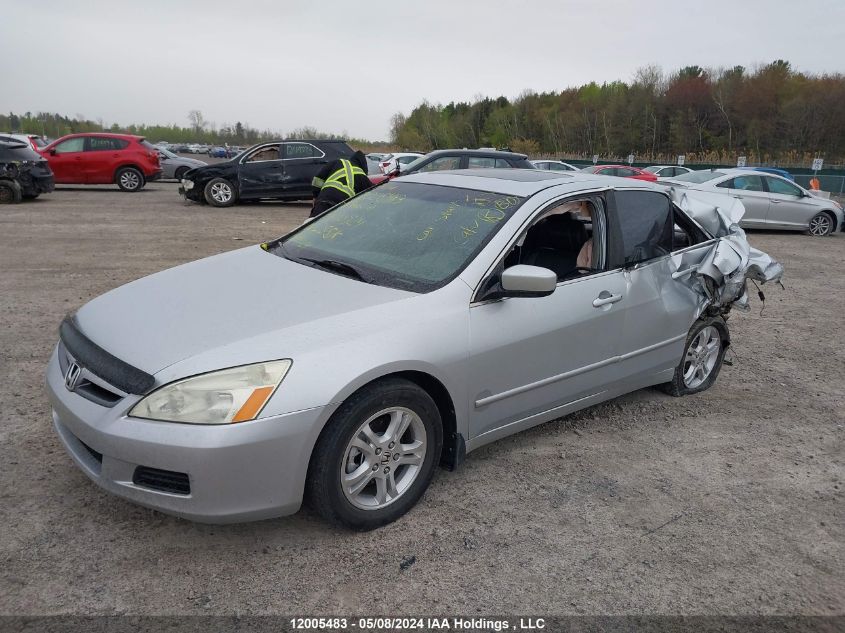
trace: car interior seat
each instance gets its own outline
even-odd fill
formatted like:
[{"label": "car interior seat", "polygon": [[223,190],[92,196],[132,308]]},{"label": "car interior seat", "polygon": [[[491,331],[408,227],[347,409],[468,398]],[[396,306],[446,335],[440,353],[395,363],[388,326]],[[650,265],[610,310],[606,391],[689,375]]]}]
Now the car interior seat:
[{"label": "car interior seat", "polygon": [[552,215],[542,220],[529,230],[522,248],[521,263],[547,268],[555,272],[560,281],[576,269],[576,261],[581,248],[588,238],[587,231],[583,223],[575,219],[568,213],[557,215]]}]

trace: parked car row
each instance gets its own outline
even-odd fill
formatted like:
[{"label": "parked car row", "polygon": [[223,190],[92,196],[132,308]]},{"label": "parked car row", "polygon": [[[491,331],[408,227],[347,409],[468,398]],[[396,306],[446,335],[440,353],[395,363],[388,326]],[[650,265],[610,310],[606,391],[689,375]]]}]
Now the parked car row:
[{"label": "parked car row", "polygon": [[[211,148],[230,160],[209,165],[199,160],[177,155],[162,144],[153,145],[140,136],[106,133],[69,134],[48,144],[41,136],[18,134],[0,135],[0,203],[18,202],[53,190],[55,184],[116,184],[123,192],[139,191],[146,183],[164,177],[182,181],[179,190],[187,199],[226,208],[240,201],[267,199],[299,200],[311,198],[311,180],[327,162],[352,155],[353,151],[343,140],[291,140],[263,143],[235,154],[240,148]],[[369,175],[375,185],[399,176],[426,172],[494,168],[539,170],[566,173],[580,172],[654,182],[670,188],[725,194],[742,201],[746,211],[741,224],[744,228],[760,228],[807,231],[814,236],[824,236],[845,228],[842,206],[834,200],[818,197],[795,183],[787,171],[771,168],[737,168],[694,171],[685,166],[657,165],[642,169],[627,165],[590,165],[581,169],[557,159],[528,161],[524,154],[494,150],[455,149],[434,151],[427,154],[413,153],[372,154],[367,158],[371,168],[376,163],[383,173]]]}]

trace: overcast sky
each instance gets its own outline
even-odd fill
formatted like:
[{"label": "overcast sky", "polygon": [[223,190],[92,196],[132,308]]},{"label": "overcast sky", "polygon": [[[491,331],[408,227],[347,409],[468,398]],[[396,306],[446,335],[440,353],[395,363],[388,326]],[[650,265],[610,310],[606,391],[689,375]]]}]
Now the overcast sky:
[{"label": "overcast sky", "polygon": [[304,126],[375,140],[388,138],[390,117],[397,111],[407,113],[424,99],[433,103],[472,99],[477,95],[515,97],[525,90],[550,91],[594,81],[630,80],[638,67],[659,63],[666,71],[693,64],[709,67],[744,65],[749,67],[782,57],[806,73],[845,72],[845,0],[725,0],[658,2],[618,0],[465,0],[271,1],[163,0],[125,1],[1,0],[3,26],[0,47],[0,112],[50,111],[119,123],[188,123],[187,111],[197,109],[219,126],[239,121],[283,133]]}]

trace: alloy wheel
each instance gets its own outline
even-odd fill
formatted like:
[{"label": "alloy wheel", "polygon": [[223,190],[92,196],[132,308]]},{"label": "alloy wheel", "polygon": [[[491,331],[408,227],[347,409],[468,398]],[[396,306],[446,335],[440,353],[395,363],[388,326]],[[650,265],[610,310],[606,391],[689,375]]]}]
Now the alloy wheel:
[{"label": "alloy wheel", "polygon": [[128,190],[132,190],[136,189],[140,186],[141,182],[140,178],[137,172],[130,170],[128,170],[123,172],[120,176],[120,183],[124,188]]},{"label": "alloy wheel", "polygon": [[404,407],[392,407],[380,411],[366,420],[354,433],[345,450],[339,473],[341,486],[346,499],[355,507],[366,510],[377,510],[388,506],[405,493],[417,478],[426,455],[427,439],[425,425],[416,413]]},{"label": "alloy wheel", "polygon": [[211,196],[216,201],[223,204],[228,203],[232,198],[233,193],[231,187],[224,183],[214,183],[211,188]]},{"label": "alloy wheel", "polygon": [[709,377],[717,363],[721,347],[721,336],[717,328],[711,325],[706,327],[699,331],[689,346],[686,353],[683,370],[683,378],[685,386],[690,389],[695,389],[701,386]]},{"label": "alloy wheel", "polygon": [[831,230],[832,223],[830,218],[827,214],[821,213],[811,218],[809,225],[809,232],[815,236],[827,236]]}]

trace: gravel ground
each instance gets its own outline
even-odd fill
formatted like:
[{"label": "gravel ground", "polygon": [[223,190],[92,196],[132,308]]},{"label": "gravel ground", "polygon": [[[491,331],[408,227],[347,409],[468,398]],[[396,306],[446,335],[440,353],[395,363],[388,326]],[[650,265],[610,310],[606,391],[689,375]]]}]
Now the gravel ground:
[{"label": "gravel ground", "polygon": [[133,505],[100,491],[74,466],[52,431],[42,377],[62,317],[108,289],[161,269],[282,234],[306,217],[305,205],[261,203],[224,211],[180,202],[174,183],[155,183],[135,195],[108,188],[64,187],[31,203],[0,209],[0,614],[329,614],[397,615],[402,613],[525,614],[845,614],[845,525],[842,508],[845,344],[841,333],[845,303],[845,234],[822,239],[795,234],[755,232],[751,243],[780,259],[786,267],[785,289],[768,288],[764,312],[755,296],[751,312],[733,314],[734,365],[724,368],[713,390],[677,400],[650,388],[528,431],[474,452],[456,473],[440,471],[418,507],[394,524],[368,534],[351,533],[328,527],[307,511],[282,519],[225,527],[194,524]]}]

